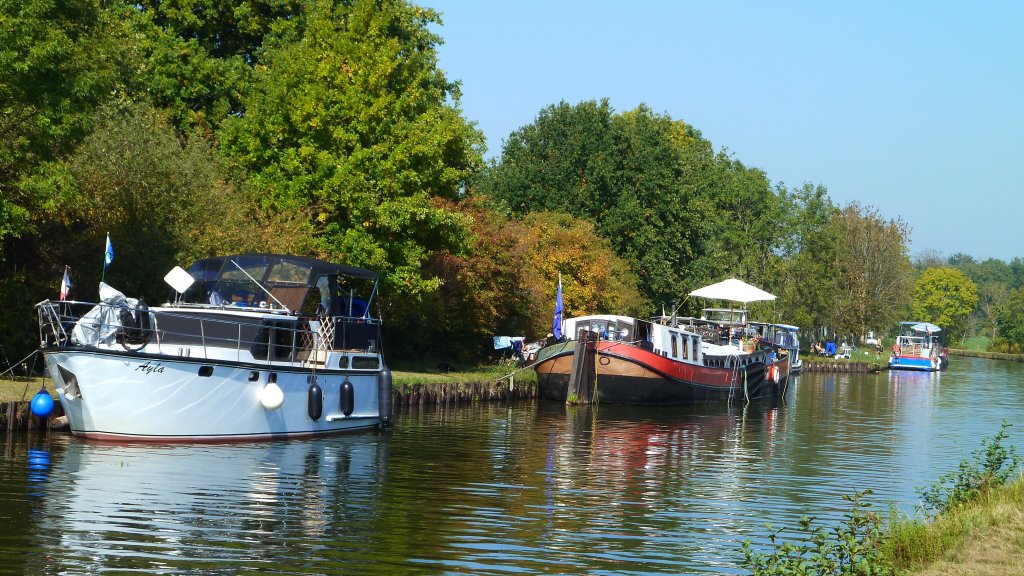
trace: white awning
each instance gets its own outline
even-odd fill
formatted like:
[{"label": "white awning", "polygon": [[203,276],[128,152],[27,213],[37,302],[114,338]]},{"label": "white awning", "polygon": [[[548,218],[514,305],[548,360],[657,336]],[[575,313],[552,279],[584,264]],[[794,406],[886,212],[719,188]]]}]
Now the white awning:
[{"label": "white awning", "polygon": [[690,293],[690,296],[734,301],[745,303],[756,301],[776,300],[775,296],[760,289],[734,278],[731,278],[726,280],[701,288]]}]

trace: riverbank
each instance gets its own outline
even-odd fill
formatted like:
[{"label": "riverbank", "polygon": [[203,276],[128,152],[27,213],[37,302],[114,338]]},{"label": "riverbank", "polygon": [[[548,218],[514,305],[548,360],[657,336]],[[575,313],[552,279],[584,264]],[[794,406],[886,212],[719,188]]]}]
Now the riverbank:
[{"label": "riverbank", "polygon": [[924,526],[897,522],[891,527],[889,544],[898,549],[893,554],[903,559],[902,566],[912,576],[987,575],[1024,575],[1024,477],[1020,477],[1014,482],[987,492],[971,503]]},{"label": "riverbank", "polygon": [[998,353],[974,350],[962,349],[954,349],[950,348],[949,353],[953,356],[972,357],[986,359],[1002,360],[1018,362],[1024,362],[1024,354],[1016,354]]}]

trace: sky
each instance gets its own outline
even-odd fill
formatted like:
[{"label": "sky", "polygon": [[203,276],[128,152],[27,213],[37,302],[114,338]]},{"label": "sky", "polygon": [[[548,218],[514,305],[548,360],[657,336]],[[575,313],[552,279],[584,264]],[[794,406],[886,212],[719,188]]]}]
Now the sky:
[{"label": "sky", "polygon": [[749,167],[761,168],[772,182],[793,189],[808,183],[824,185],[840,208],[854,201],[875,209],[886,219],[903,219],[911,228],[910,256],[967,254],[978,260],[1024,258],[1024,173],[1024,2],[871,1],[739,2],[556,0],[412,0],[441,12],[439,65],[450,79],[461,83],[460,109],[487,136],[487,158],[497,158],[509,134],[531,123],[546,106],[607,98],[616,113],[645,104],[655,112],[693,125],[718,150],[724,150]]}]

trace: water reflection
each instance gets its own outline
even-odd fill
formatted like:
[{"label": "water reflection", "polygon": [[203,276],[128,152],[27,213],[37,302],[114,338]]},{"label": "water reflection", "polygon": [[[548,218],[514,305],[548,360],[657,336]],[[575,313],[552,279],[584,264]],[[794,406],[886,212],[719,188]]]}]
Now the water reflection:
[{"label": "water reflection", "polygon": [[28,495],[34,497],[40,497],[44,496],[44,486],[48,479],[50,464],[50,452],[44,449],[34,448],[28,450],[26,462],[27,466],[27,478],[29,485]]},{"label": "water reflection", "polygon": [[[173,574],[259,572],[298,574],[373,573],[737,573],[742,539],[765,545],[764,523],[793,528],[803,514],[818,516],[822,525],[835,525],[849,509],[840,496],[871,488],[873,502],[883,510],[889,502],[910,513],[918,500],[917,488],[937,480],[999,429],[1000,420],[1024,420],[1024,365],[957,358],[945,373],[805,374],[793,380],[786,404],[708,405],[659,409],[604,406],[569,408],[557,403],[442,405],[398,411],[393,433],[302,442],[228,446],[120,446],[85,444],[66,437],[27,436],[6,445],[0,464],[0,526],[0,565],[42,574],[126,571]],[[1013,427],[1009,444],[1024,445],[1024,429]]]},{"label": "water reflection", "polygon": [[[79,573],[96,573],[113,566],[128,566],[153,573],[179,573],[203,567],[220,569],[237,563],[279,565],[280,559],[294,556],[293,544],[322,539],[339,516],[353,523],[370,521],[378,486],[386,474],[387,443],[379,436],[304,442],[285,442],[238,445],[105,445],[71,441],[53,468],[51,487],[41,533],[53,536],[46,544],[51,557],[59,558],[62,566]],[[349,503],[339,511],[339,502]]]}]

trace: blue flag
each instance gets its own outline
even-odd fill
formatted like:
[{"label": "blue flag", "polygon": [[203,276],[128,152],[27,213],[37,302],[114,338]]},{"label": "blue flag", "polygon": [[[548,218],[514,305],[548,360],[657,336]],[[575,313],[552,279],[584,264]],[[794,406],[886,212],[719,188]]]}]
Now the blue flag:
[{"label": "blue flag", "polygon": [[556,340],[561,340],[562,336],[563,304],[561,276],[560,274],[557,288],[552,330],[552,333]]},{"label": "blue flag", "polygon": [[108,234],[106,238],[105,254],[104,257],[105,266],[111,264],[114,258],[114,251]]}]

